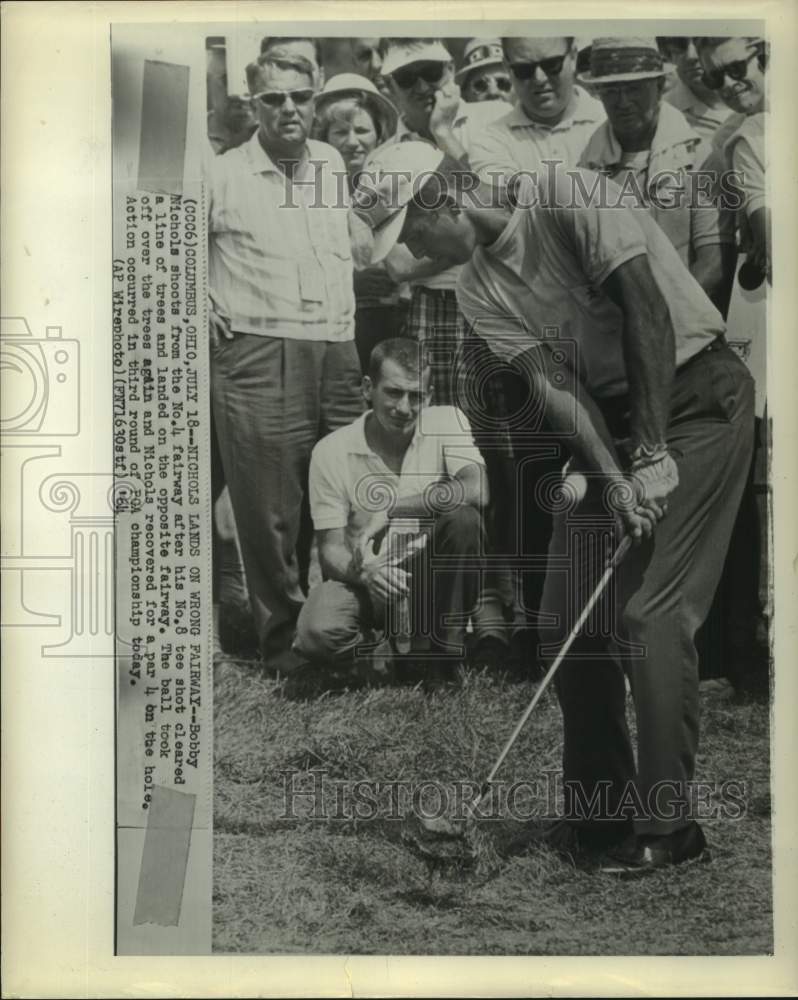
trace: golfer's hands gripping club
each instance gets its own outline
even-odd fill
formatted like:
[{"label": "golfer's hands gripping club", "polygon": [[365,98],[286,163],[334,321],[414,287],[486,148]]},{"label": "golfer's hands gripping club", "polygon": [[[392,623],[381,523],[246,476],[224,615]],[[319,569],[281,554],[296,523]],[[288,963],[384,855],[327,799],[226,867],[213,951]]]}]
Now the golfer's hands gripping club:
[{"label": "golfer's hands gripping club", "polygon": [[[656,525],[667,513],[668,499],[679,483],[678,467],[669,452],[665,451],[652,460],[644,459],[633,463],[627,478],[630,489],[624,492],[629,496],[624,508],[618,501],[616,508],[623,534],[628,535],[636,545],[653,536]],[[565,468],[561,489],[564,496],[577,505],[585,498],[588,488],[588,478],[569,461]]]},{"label": "golfer's hands gripping club", "polygon": [[629,473],[629,478],[634,494],[634,506],[619,513],[624,531],[631,536],[635,544],[639,544],[645,539],[651,538],[658,522],[666,516],[668,507],[668,498],[680,483],[677,464],[669,452],[666,450],[652,459],[639,460],[633,463]]}]

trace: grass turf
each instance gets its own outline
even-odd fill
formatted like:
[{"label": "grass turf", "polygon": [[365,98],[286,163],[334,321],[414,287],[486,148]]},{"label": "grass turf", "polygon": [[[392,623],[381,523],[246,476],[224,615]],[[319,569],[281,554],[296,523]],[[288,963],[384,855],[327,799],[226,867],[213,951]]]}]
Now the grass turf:
[{"label": "grass turf", "polygon": [[[397,822],[336,818],[335,794],[325,796],[327,818],[307,819],[311,798],[295,797],[295,819],[285,819],[285,787],[294,781],[300,791],[321,780],[303,770],[320,758],[326,768],[323,787],[329,792],[338,782],[403,780],[407,782],[481,780],[533,692],[532,684],[510,684],[495,676],[465,671],[455,687],[426,694],[419,688],[394,687],[329,694],[308,702],[290,702],[247,661],[222,661],[215,668],[214,951],[265,954],[656,955],[766,954],[772,951],[769,749],[769,709],[764,702],[735,703],[716,685],[702,685],[702,743],[696,771],[699,781],[745,781],[747,809],[740,820],[710,819],[703,823],[712,851],[712,863],[677,867],[631,883],[578,870],[544,847],[534,846],[524,855],[506,860],[489,875],[431,872],[400,843]],[[562,746],[561,718],[553,693],[542,701],[498,776],[509,782],[558,771]],[[526,806],[547,812],[546,802],[529,789]]]}]

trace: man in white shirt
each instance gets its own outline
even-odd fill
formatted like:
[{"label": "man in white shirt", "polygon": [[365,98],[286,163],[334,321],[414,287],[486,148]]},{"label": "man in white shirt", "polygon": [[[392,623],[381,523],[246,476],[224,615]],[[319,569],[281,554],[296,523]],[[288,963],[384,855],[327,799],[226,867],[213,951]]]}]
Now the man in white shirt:
[{"label": "man in white shirt", "polygon": [[[559,174],[554,185],[525,184],[515,211],[482,202],[438,175],[445,189],[430,201],[426,187],[442,164],[418,146],[416,185],[374,211],[377,254],[398,238],[415,254],[457,253],[465,265],[457,289],[460,306],[495,351],[534,385],[543,409],[514,426],[514,434],[536,434],[546,419],[548,431],[565,442],[584,478],[582,502],[556,510],[543,601],[545,654],[553,658],[594,588],[612,549],[615,523],[637,543],[615,575],[614,588],[591,627],[583,629],[556,678],[564,720],[565,819],[560,837],[569,851],[611,848],[602,868],[630,876],[703,856],[707,842],[689,807],[698,736],[698,674],[694,635],[710,608],[743,489],[752,450],[753,383],[743,364],[725,344],[723,320],[684,266],[672,244],[648,215],[617,205],[617,186],[587,171]],[[625,718],[624,667],[629,676],[637,715],[637,774]]]},{"label": "man in white shirt", "polygon": [[[481,510],[488,498],[483,459],[474,443],[466,417],[453,406],[430,406],[430,373],[417,343],[407,338],[391,338],[373,349],[368,373],[362,383],[370,409],[356,421],[327,435],[314,448],[309,473],[311,509],[325,581],[311,590],[298,620],[296,650],[311,661],[332,666],[352,659],[369,630],[386,626],[390,607],[405,598],[411,601],[415,656],[419,652],[462,661],[465,623],[477,600],[483,540]],[[410,520],[414,538],[408,550],[397,554],[385,536],[390,525]],[[419,530],[428,533],[427,563],[418,557]],[[435,571],[438,559],[447,565]]]},{"label": "man in white shirt", "polygon": [[209,213],[209,287],[211,302],[211,391],[221,455],[240,538],[247,582],[264,663],[274,670],[287,669],[296,618],[303,601],[296,550],[310,452],[321,434],[351,421],[362,409],[359,365],[353,337],[354,304],[347,204],[340,180],[346,176],[341,156],[329,145],[307,139],[313,117],[315,65],[299,55],[278,56],[268,52],[247,68],[248,82],[260,127],[249,141],[214,159],[208,179]]}]

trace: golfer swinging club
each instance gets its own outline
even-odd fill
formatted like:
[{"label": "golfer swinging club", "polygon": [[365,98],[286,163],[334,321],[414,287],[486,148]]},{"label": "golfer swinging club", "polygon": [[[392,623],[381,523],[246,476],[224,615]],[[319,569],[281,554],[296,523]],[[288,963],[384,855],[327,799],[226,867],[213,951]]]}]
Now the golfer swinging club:
[{"label": "golfer swinging club", "polygon": [[[569,447],[572,469],[583,472],[587,488],[575,511],[556,515],[541,611],[557,624],[541,628],[546,653],[553,656],[603,572],[603,560],[591,557],[587,536],[613,521],[606,497],[624,483],[632,502],[616,506],[616,546],[623,531],[636,542],[616,574],[609,634],[581,634],[555,678],[564,722],[565,818],[554,826],[550,842],[571,856],[590,860],[594,868],[630,876],[707,856],[705,838],[692,809],[690,790],[698,743],[698,671],[694,635],[706,616],[719,578],[752,452],[754,385],[741,360],[725,345],[723,320],[652,218],[618,204],[618,187],[589,171],[551,171],[516,185],[512,205],[499,205],[483,187],[470,192],[452,162],[427,144],[408,142],[381,148],[367,164],[356,205],[373,230],[375,261],[399,241],[417,256],[446,256],[465,263],[457,287],[458,306],[497,356],[518,369],[542,403],[546,426]],[[573,390],[553,376],[551,328],[576,344]],[[629,677],[637,719],[637,769],[626,724],[624,671]],[[561,572],[562,557],[575,555],[572,572]],[[430,198],[428,184],[438,184],[438,195]],[[383,183],[390,173],[399,183]]]}]

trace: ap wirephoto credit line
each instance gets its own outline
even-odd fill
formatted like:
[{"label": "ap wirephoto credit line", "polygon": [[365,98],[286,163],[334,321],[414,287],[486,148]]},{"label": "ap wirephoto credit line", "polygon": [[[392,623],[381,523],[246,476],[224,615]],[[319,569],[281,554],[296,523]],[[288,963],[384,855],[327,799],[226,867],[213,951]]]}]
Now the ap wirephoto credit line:
[{"label": "ap wirephoto credit line", "polygon": [[529,21],[451,27],[446,39],[415,23],[336,24],[334,31],[266,23],[115,25],[111,37],[113,92],[113,426],[116,551],[117,954],[762,955],[773,952],[770,801],[770,714],[773,620],[766,343],[772,277],[769,46],[764,21],[599,23]]}]

